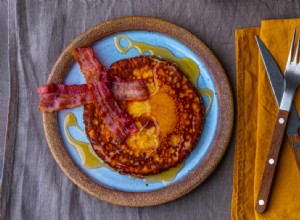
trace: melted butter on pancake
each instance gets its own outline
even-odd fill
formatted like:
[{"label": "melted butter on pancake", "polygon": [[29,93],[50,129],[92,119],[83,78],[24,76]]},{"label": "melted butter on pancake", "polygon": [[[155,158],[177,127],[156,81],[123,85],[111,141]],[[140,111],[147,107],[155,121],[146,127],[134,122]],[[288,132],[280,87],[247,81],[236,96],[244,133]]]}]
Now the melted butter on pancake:
[{"label": "melted butter on pancake", "polygon": [[[130,134],[126,142],[129,146],[140,149],[147,149],[151,148],[155,149],[159,143],[158,142],[158,135],[163,139],[167,135],[172,132],[175,127],[177,122],[177,118],[176,101],[174,96],[175,92],[171,87],[163,83],[158,83],[158,85],[155,85],[158,81],[155,74],[153,74],[153,69],[150,69],[148,65],[140,69],[135,69],[132,74],[139,79],[143,78],[143,79],[147,80],[146,84],[151,95],[149,101],[139,102],[141,101],[135,101],[128,104],[127,108],[127,112],[135,118],[145,114],[150,115],[154,118],[158,126],[159,130],[159,134],[157,135],[156,128],[144,129],[136,134]],[[158,64],[154,64],[157,65],[154,67],[158,75],[164,76],[163,80],[167,74],[162,68],[158,68]],[[173,81],[170,76],[168,81]]]},{"label": "melted butter on pancake", "polygon": [[151,113],[150,113],[156,120],[160,130],[160,134],[163,139],[167,134],[168,134],[173,131],[176,125],[177,121],[177,114],[176,105],[174,100],[168,93],[159,91],[156,95],[152,96],[149,101],[151,109]]},{"label": "melted butter on pancake", "polygon": [[[151,152],[158,146],[159,142],[159,138],[158,136],[159,134],[158,127],[153,122],[153,124],[150,128],[145,126],[139,121],[135,121],[135,123],[138,129],[138,132],[129,134],[128,138],[126,139],[126,143],[130,148],[134,148],[136,150],[148,150],[146,151]],[[149,101],[132,101],[134,102],[129,102],[127,106],[127,111],[134,119],[138,118],[142,116],[147,117],[151,115],[151,107],[149,103]]]},{"label": "melted butter on pancake", "polygon": [[126,144],[131,148],[135,149],[136,150],[143,150],[148,152],[149,153],[150,153],[157,148],[159,144],[158,130],[155,126],[149,127],[151,128],[138,127],[138,132],[129,135],[129,136],[126,140]]},{"label": "melted butter on pancake", "polygon": [[148,115],[150,115],[151,108],[148,101],[135,101],[128,103],[127,108],[127,112],[135,118],[145,114]]}]

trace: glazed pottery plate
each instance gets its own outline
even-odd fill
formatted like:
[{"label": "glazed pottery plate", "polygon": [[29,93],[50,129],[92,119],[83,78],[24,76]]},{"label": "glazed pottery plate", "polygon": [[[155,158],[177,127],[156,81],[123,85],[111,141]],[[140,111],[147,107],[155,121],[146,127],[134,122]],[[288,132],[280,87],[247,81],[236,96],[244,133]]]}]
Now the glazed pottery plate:
[{"label": "glazed pottery plate", "polygon": [[147,206],[161,204],[175,199],[187,193],[203,182],[215,168],[225,151],[229,141],[232,128],[233,114],[233,107],[231,90],[226,76],[220,64],[209,49],[197,38],[185,30],[171,23],[157,19],[145,17],[126,17],[105,22],[92,28],[76,38],[65,50],[58,59],[51,72],[47,83],[84,84],[85,80],[78,65],[74,60],[71,53],[72,48],[92,46],[96,56],[104,66],[108,67],[113,63],[122,59],[143,55],[155,55],[176,63],[188,76],[190,80],[199,91],[205,106],[205,121],[202,133],[196,146],[184,162],[177,167],[160,175],[151,176],[144,179],[134,178],[128,175],[122,175],[106,166],[97,158],[86,136],[83,120],[83,106],[54,113],[43,113],[45,134],[52,153],[57,162],[69,178],[82,189],[99,199],[115,204],[129,206]]}]

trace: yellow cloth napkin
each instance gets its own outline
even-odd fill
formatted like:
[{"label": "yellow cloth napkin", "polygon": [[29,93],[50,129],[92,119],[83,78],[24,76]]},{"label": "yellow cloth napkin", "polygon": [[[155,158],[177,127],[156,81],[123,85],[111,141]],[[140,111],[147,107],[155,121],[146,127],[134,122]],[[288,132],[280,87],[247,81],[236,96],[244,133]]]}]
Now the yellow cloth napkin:
[{"label": "yellow cloth napkin", "polygon": [[[232,219],[279,219],[300,220],[300,173],[293,155],[291,146],[286,136],[283,144],[268,210],[264,214],[260,214],[255,211],[255,206],[265,163],[268,153],[277,114],[278,108],[255,40],[255,34],[266,44],[283,73],[284,71],[294,27],[297,26],[300,31],[300,19],[288,19],[286,20],[272,20],[262,21],[260,28],[249,28],[236,30],[236,69],[237,97],[237,113],[236,136],[232,205]],[[297,110],[300,114],[300,94],[298,90],[294,100],[299,100],[296,104]]]}]

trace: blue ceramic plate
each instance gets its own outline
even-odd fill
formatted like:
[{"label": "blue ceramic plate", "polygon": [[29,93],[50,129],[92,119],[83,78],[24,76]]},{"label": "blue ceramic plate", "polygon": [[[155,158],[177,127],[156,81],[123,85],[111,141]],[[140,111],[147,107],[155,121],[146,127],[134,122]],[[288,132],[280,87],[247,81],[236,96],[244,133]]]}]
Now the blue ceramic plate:
[{"label": "blue ceramic plate", "polygon": [[[216,89],[208,70],[204,64],[193,51],[177,40],[161,33],[137,30],[135,31],[122,32],[107,36],[95,42],[92,46],[98,59],[108,68],[113,63],[122,59],[138,56],[142,54],[148,55],[153,54],[166,58],[159,53],[164,54],[175,61],[181,61],[187,58],[196,66],[198,70],[192,73],[198,88],[202,90],[202,97],[207,111],[204,127],[200,139],[195,148],[186,159],[183,167],[178,173],[176,177],[173,181],[166,183],[159,182],[151,183],[146,183],[144,180],[136,178],[134,179],[127,175],[122,175],[117,172],[104,167],[91,169],[84,167],[76,149],[68,142],[64,129],[64,119],[67,113],[72,112],[76,117],[80,126],[84,131],[83,114],[83,107],[60,111],[58,114],[58,123],[60,134],[68,153],[79,168],[88,176],[99,184],[108,188],[128,192],[148,192],[164,188],[186,177],[203,159],[209,150],[214,137],[217,126],[218,116],[218,99]],[[79,65],[75,62],[68,70],[63,82],[66,84],[84,84],[85,80],[80,70]],[[69,127],[70,134],[76,139],[85,142],[89,142],[84,134],[74,127]]]}]

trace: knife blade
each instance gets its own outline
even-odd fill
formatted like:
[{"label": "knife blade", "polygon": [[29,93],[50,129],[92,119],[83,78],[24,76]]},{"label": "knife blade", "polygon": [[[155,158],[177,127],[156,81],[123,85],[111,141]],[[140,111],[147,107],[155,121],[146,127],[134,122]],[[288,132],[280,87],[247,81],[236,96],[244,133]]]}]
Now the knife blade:
[{"label": "knife blade", "polygon": [[[262,41],[256,36],[255,37],[256,41],[258,45],[259,50],[262,57],[265,68],[272,88],[278,106],[280,105],[281,99],[283,93],[284,85],[284,80],[280,70],[273,57],[270,52]],[[300,140],[299,131],[300,123],[299,116],[293,103],[290,110],[290,113],[287,124],[286,131],[287,135],[292,146],[294,154],[299,170],[300,172]]]}]

